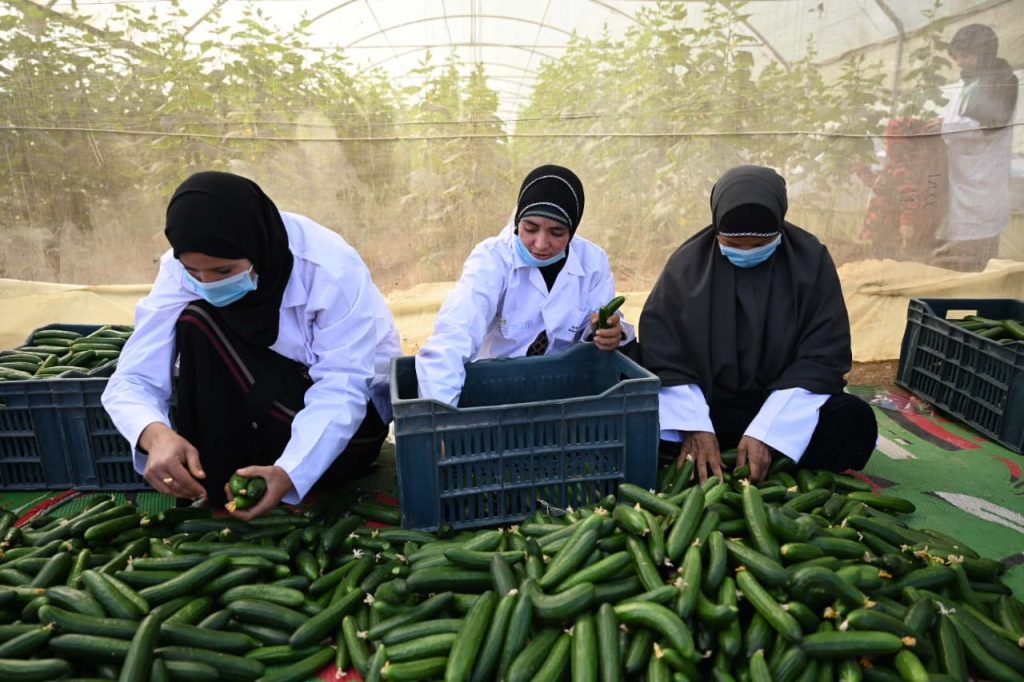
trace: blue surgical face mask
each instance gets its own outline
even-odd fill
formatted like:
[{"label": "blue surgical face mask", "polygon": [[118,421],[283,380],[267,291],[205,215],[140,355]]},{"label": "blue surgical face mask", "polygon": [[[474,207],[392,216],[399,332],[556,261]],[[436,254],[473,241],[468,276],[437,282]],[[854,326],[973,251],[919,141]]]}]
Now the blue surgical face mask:
[{"label": "blue surgical face mask", "polygon": [[195,293],[216,307],[223,307],[237,301],[250,292],[256,290],[258,276],[252,276],[252,266],[246,271],[217,281],[206,283],[201,282],[185,270],[184,275]]},{"label": "blue surgical face mask", "polygon": [[775,251],[781,242],[781,234],[772,241],[764,245],[748,249],[742,249],[719,244],[721,253],[736,267],[745,268],[752,268],[766,261]]},{"label": "blue surgical face mask", "polygon": [[520,236],[516,234],[515,244],[518,252],[526,264],[535,267],[542,267],[554,264],[560,261],[566,257],[566,251],[563,249],[560,253],[545,260],[538,259],[532,255],[523,243]]}]

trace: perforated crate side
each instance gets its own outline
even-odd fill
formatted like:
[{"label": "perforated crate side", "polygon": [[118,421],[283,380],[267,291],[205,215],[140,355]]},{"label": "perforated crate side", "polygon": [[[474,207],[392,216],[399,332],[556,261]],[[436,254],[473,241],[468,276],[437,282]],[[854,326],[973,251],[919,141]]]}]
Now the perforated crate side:
[{"label": "perforated crate side", "polygon": [[67,436],[68,459],[71,464],[77,488],[84,489],[113,490],[148,490],[146,482],[134,471],[130,446],[115,428],[109,416],[102,406],[101,395],[107,384],[107,379],[66,380],[55,384],[54,391],[60,391],[65,409],[63,415]]},{"label": "perforated crate side", "polygon": [[1008,299],[914,299],[909,303],[907,324],[901,349],[897,383],[968,424],[980,432],[1018,452],[1024,451],[1024,343],[1002,344],[961,328],[944,317],[952,310],[967,311],[992,319],[1024,319],[1024,302]]},{"label": "perforated crate side", "polygon": [[[657,379],[619,354],[598,355],[596,349],[580,347],[560,356],[481,362],[467,368],[467,396],[456,410],[432,401],[417,399],[413,358],[399,358],[392,366],[399,483],[404,526],[435,529],[445,524],[457,528],[499,524],[519,520],[546,504],[561,508],[589,505],[616,491],[619,482],[628,481],[647,487],[654,485],[657,451]],[[531,402],[501,404],[502,397],[532,398]]]},{"label": "perforated crate side", "polygon": [[72,479],[64,448],[64,437],[59,410],[46,382],[0,382],[0,490],[37,489],[65,489],[72,486]]}]

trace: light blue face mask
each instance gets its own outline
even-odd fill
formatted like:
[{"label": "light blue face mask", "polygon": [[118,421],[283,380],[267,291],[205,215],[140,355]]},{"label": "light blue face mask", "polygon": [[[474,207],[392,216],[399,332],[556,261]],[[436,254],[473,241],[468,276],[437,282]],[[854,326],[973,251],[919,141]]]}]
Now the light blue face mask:
[{"label": "light blue face mask", "polygon": [[542,267],[554,264],[560,261],[566,257],[566,252],[564,249],[560,253],[545,260],[538,259],[532,255],[522,242],[520,236],[516,235],[515,245],[518,252],[526,264],[535,267]]},{"label": "light blue face mask", "polygon": [[764,245],[748,249],[742,249],[719,244],[721,253],[735,266],[742,268],[752,268],[762,263],[771,257],[781,242],[781,234],[772,241]]},{"label": "light blue face mask", "polygon": [[258,275],[252,276],[252,266],[247,271],[213,282],[205,283],[201,282],[185,270],[185,277],[195,293],[216,307],[223,307],[237,301],[250,292],[256,290],[257,286]]}]

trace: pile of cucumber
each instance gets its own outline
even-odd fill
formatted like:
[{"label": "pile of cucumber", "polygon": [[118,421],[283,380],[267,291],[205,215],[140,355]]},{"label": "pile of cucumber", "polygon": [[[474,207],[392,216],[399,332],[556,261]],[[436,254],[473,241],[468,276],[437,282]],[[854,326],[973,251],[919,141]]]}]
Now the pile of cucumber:
[{"label": "pile of cucumber", "polygon": [[133,327],[125,325],[106,325],[87,335],[68,330],[52,329],[41,329],[34,332],[29,343],[15,349],[0,351],[0,381],[16,381],[34,379],[49,379],[58,378],[68,373],[89,374],[115,364],[125,343],[133,331]]},{"label": "pile of cucumber", "polygon": [[[0,680],[38,680],[68,677],[131,680],[306,680],[333,660],[342,671],[355,667],[367,680],[739,680],[1020,680],[1024,674],[1024,607],[999,579],[1006,567],[939,531],[911,528],[900,516],[915,510],[905,499],[879,494],[857,478],[790,468],[782,459],[761,484],[749,484],[743,471],[699,485],[689,480],[693,462],[662,468],[657,493],[626,484],[596,507],[533,515],[515,527],[436,534],[400,529],[398,510],[344,493],[319,500],[301,514],[279,509],[248,522],[186,507],[149,515],[110,496],[95,496],[87,509],[65,520],[35,520],[17,529],[10,514],[0,517]],[[392,526],[370,528],[369,520]]]},{"label": "pile of cucumber", "polygon": [[1024,320],[1007,319],[1003,320],[996,320],[973,315],[951,322],[966,331],[970,331],[1003,344],[1007,344],[1024,340]]}]

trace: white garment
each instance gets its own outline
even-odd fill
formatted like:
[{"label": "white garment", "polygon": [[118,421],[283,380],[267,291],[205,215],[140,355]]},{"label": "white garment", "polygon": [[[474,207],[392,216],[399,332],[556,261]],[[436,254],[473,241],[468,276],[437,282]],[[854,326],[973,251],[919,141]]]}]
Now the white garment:
[{"label": "white garment", "polygon": [[[292,424],[291,438],[275,464],[287,471],[295,488],[282,499],[288,503],[298,503],[343,450],[363,420],[367,401],[372,400],[386,424],[392,416],[389,394],[390,360],[401,353],[399,336],[390,311],[358,253],[337,234],[300,215],[281,212],[294,262],[282,299],[278,338],[270,349],[308,367],[313,383],[304,396],[305,407],[297,412]],[[135,471],[143,472],[147,457],[136,448],[143,429],[154,421],[170,426],[168,414],[172,384],[171,369],[175,361],[175,324],[184,307],[198,298],[184,280],[184,269],[170,250],[161,257],[159,273],[149,294],[136,305],[135,331],[123,349],[116,370],[102,396],[102,403],[120,432],[133,447]]]},{"label": "white garment", "polygon": [[978,121],[960,114],[966,88],[962,81],[960,87],[947,105],[942,115],[942,136],[948,150],[949,209],[945,223],[936,233],[937,238],[948,241],[972,240],[990,238],[1000,234],[1010,223],[1010,196],[1009,187],[1013,132],[1012,125],[997,129],[982,130]]},{"label": "white garment", "polygon": [[[743,434],[760,441],[796,462],[800,460],[807,448],[818,422],[818,414],[821,407],[828,399],[829,395],[815,394],[800,387],[771,392],[758,413]],[[690,431],[714,432],[707,403],[701,390],[695,383],[659,389],[659,417],[662,440],[682,442],[684,433]]]},{"label": "white garment", "polygon": [[[545,355],[559,354],[584,339],[590,328],[590,315],[615,297],[615,285],[606,253],[598,246],[577,235],[571,240],[566,261],[550,292],[539,269],[526,264],[516,250],[514,227],[509,223],[497,237],[488,238],[476,246],[465,263],[462,275],[439,311],[433,334],[419,350],[416,361],[419,396],[454,405],[458,402],[465,379],[464,363],[486,358],[523,356],[541,331],[546,331],[549,343]],[[636,337],[633,326],[623,322],[624,345]]]}]

